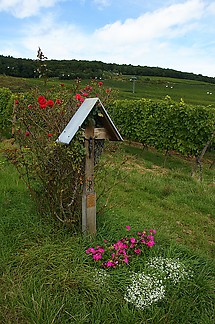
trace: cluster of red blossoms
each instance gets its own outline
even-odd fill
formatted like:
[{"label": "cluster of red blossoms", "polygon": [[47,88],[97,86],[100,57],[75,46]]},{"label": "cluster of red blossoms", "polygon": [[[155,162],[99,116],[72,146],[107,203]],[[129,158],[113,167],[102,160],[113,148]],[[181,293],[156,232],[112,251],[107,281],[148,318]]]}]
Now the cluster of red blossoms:
[{"label": "cluster of red blossoms", "polygon": [[[105,248],[101,246],[97,246],[96,248],[88,248],[86,251],[87,254],[91,256],[94,261],[102,260],[102,264],[101,264],[103,268],[110,268],[110,267],[114,268],[121,264],[129,264],[129,259],[133,255],[140,255],[144,247],[148,247],[150,248],[155,244],[154,239],[154,234],[156,234],[156,230],[149,229],[148,234],[146,230],[137,233],[137,238],[133,237],[130,238],[126,237],[119,240],[115,243],[110,245]],[[130,226],[126,226],[127,230],[130,231]],[[104,242],[107,243],[106,239]]]},{"label": "cluster of red blossoms", "polygon": [[80,93],[78,93],[75,95],[75,99],[79,101],[80,103],[84,102],[85,98],[89,96],[89,95],[93,89],[93,87],[89,85],[88,84],[85,88],[80,90]]},{"label": "cluster of red blossoms", "polygon": [[50,100],[47,101],[45,97],[41,95],[41,96],[38,97],[38,102],[40,106],[41,109],[43,109],[47,107],[47,106],[52,107],[54,106],[54,101],[50,99]]},{"label": "cluster of red blossoms", "polygon": [[[93,89],[93,87],[89,85],[87,85],[87,86],[79,91],[80,92],[76,94],[75,97],[76,100],[80,102],[78,103],[83,103],[85,99],[85,98],[89,96]],[[102,87],[103,86],[103,82],[101,81],[98,82],[98,87]],[[106,93],[108,93],[112,90],[109,89],[105,89]],[[95,94],[96,97],[98,97],[98,94]]]},{"label": "cluster of red blossoms", "polygon": [[54,101],[50,99],[48,100],[47,101],[45,97],[41,95],[41,96],[38,97],[38,102],[40,106],[41,109],[43,109],[47,107],[51,107],[51,109],[54,105],[56,102],[56,104],[60,105],[62,102],[62,100],[58,99],[57,98],[55,103],[54,102]]}]

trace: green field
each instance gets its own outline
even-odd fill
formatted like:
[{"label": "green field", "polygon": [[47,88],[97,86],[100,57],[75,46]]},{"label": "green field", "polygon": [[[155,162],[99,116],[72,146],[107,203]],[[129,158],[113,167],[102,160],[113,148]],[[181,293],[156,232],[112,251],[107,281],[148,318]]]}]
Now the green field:
[{"label": "green field", "polygon": [[192,104],[211,105],[215,105],[214,95],[215,97],[215,85],[196,81],[166,78],[156,77],[142,77],[138,78],[134,85],[130,78],[125,78],[121,80],[105,81],[108,85],[114,89],[118,89],[119,93],[120,99],[138,99],[142,98],[161,99],[168,95],[175,101],[180,101],[181,97],[186,103]]},{"label": "green field", "polygon": [[[139,77],[135,82],[131,81],[131,76],[123,76],[119,77],[112,79],[103,80],[104,86],[117,90],[117,99],[138,99],[142,98],[161,99],[168,95],[175,101],[180,101],[181,97],[187,104],[202,105],[211,105],[215,106],[215,85],[209,83],[197,81],[157,77]],[[42,88],[44,87],[44,82],[40,79],[31,79],[17,78],[5,76],[0,76],[0,87],[7,87],[16,92],[22,92],[30,89],[36,86]],[[63,82],[61,81],[57,79],[50,79],[48,82],[48,86],[57,85]],[[63,83],[68,87],[75,82],[66,80]],[[89,80],[82,80],[83,85],[85,86]]]},{"label": "green field", "polygon": [[[97,228],[97,237],[84,236],[79,233],[71,233],[68,228],[60,227],[46,215],[45,217],[38,214],[27,190],[13,167],[1,158],[0,213],[1,211],[0,226],[1,252],[0,257],[0,322],[4,324],[33,323],[37,324],[66,323],[95,324],[99,323],[160,324],[182,324],[186,323],[203,324],[214,324],[214,235],[214,169],[211,169],[211,156],[207,155],[204,161],[204,173],[203,182],[198,182],[198,176],[191,177],[193,160],[180,158],[179,156],[169,156],[164,167],[164,156],[153,150],[147,150],[137,145],[122,144],[111,146],[103,155],[103,167],[97,181],[97,195],[105,188],[107,193],[98,201]],[[132,260],[129,265],[110,270],[99,270],[99,266],[86,255],[85,250],[90,247],[104,244],[104,238],[111,244],[127,234],[125,230],[125,225],[130,225],[132,233],[148,228],[156,229],[155,245],[152,249]],[[141,286],[142,302],[148,305],[140,310],[133,301],[125,299],[125,292],[134,288],[131,280],[132,272],[146,277],[147,282]],[[163,279],[166,294],[156,302],[149,303],[161,293],[156,277]],[[155,266],[158,272],[153,275],[153,267],[150,271],[149,261]],[[161,268],[161,262],[166,264],[165,269]]]}]

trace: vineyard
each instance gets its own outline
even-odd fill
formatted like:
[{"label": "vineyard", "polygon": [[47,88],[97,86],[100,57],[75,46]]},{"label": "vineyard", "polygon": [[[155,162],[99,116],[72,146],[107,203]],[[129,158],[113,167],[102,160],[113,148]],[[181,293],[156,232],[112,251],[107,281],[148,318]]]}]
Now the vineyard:
[{"label": "vineyard", "polygon": [[[193,94],[188,102],[167,96],[171,88],[166,88],[167,81],[148,81],[148,89],[157,97],[145,98],[139,93],[141,80],[135,81],[135,90],[131,80],[94,81],[92,85],[68,81],[62,84],[57,80],[49,80],[45,88],[42,80],[1,77],[0,82],[0,113],[1,139],[0,148],[3,153],[0,157],[0,236],[2,248],[0,255],[0,323],[11,323],[106,323],[209,324],[214,323],[214,293],[212,283],[214,279],[214,141],[215,109],[213,103],[213,90],[211,85],[211,95],[206,94],[207,86],[199,82],[194,92],[198,105],[192,105]],[[86,97],[99,97],[125,140],[119,143],[107,141],[99,161],[95,166],[95,185],[97,201],[97,235],[82,235],[80,228],[80,195],[83,183],[83,158],[85,154],[82,130],[69,146],[57,146],[56,139]],[[195,156],[200,166],[204,157],[204,171],[202,181],[198,181],[198,173],[191,175]],[[100,120],[99,110],[91,118],[91,122]],[[205,96],[212,101],[210,106],[204,100]],[[186,84],[181,81],[181,91]],[[148,237],[144,238],[147,229]]]},{"label": "vineyard", "polygon": [[198,156],[201,152],[208,141],[213,140],[213,134],[215,126],[215,109],[203,106],[193,106],[185,104],[182,99],[178,104],[169,97],[167,97],[163,100],[156,100],[145,99],[129,101],[127,100],[119,100],[114,102],[112,113],[115,121],[124,136],[129,140],[138,142],[155,148],[159,150],[169,151],[172,150],[179,152],[183,155]]}]

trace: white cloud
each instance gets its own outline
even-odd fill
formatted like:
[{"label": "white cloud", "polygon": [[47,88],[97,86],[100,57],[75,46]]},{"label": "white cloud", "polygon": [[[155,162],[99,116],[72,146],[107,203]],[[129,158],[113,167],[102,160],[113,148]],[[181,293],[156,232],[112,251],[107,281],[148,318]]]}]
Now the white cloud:
[{"label": "white cloud", "polygon": [[95,32],[95,36],[102,42],[112,42],[112,44],[123,45],[123,44],[134,43],[141,41],[151,41],[162,37],[171,38],[184,34],[192,28],[192,21],[201,17],[203,12],[204,6],[201,0],[191,0],[181,4],[173,5],[167,8],[157,10],[151,13],[147,13],[136,19],[128,19],[123,23],[119,21],[109,25],[107,25]]},{"label": "white cloud", "polygon": [[[203,38],[199,39],[196,35],[205,36],[207,22],[208,8],[202,0],[189,0],[182,3],[171,5],[167,7],[144,14],[136,19],[128,19],[123,22],[118,20],[112,24],[106,25],[102,28],[95,30],[95,32],[86,34],[73,24],[62,21],[57,22],[57,16],[50,14],[42,17],[36,23],[25,25],[24,35],[20,42],[23,49],[25,49],[25,57],[36,58],[36,53],[39,45],[48,59],[74,59],[99,60],[105,62],[124,64],[156,66],[171,68],[183,71],[206,74],[209,75],[215,75],[215,68],[212,61],[212,57],[202,44]],[[194,40],[189,40],[189,34],[193,34],[197,38]],[[208,43],[206,36],[203,42]],[[206,23],[202,20],[206,18]]]},{"label": "white cloud", "polygon": [[86,37],[78,30],[76,26],[70,24],[70,25],[64,23],[58,24],[55,21],[55,16],[50,14],[42,18],[37,25],[33,24],[28,26],[28,27],[25,31],[25,36],[22,40],[23,46],[30,52],[34,52],[36,57],[36,52],[39,46],[40,46],[45,55],[50,59],[66,59],[70,58],[78,53],[85,51],[86,41]]},{"label": "white cloud", "polygon": [[98,6],[99,9],[102,9],[106,7],[111,5],[111,1],[109,0],[93,0],[93,3]]},{"label": "white cloud", "polygon": [[32,16],[38,14],[39,10],[42,8],[46,8],[54,6],[57,2],[62,1],[60,0],[0,0],[0,12],[3,11],[9,12],[13,15],[18,18],[24,18]]}]

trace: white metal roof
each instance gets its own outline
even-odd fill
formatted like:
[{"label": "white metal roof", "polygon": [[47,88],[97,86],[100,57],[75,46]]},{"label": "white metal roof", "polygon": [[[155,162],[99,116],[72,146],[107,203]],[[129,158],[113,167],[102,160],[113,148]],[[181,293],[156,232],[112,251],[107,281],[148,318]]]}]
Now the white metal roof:
[{"label": "white metal roof", "polygon": [[110,137],[111,140],[121,141],[123,140],[121,136],[110,117],[101,102],[99,98],[86,98],[85,100],[73,116],[70,121],[65,128],[56,141],[62,143],[69,144],[90,113],[93,109],[96,104],[96,103],[100,103],[99,108],[104,117],[104,121],[105,123],[104,127],[107,127],[109,132],[111,136]]}]

